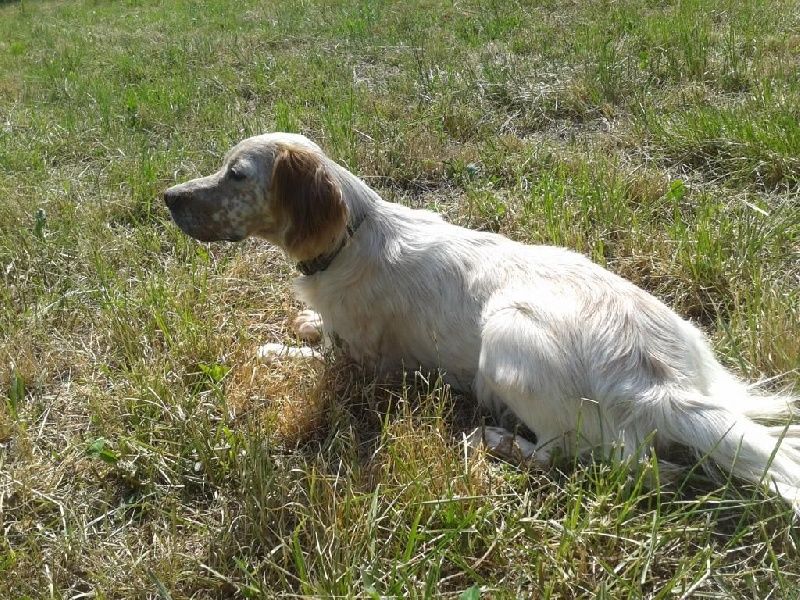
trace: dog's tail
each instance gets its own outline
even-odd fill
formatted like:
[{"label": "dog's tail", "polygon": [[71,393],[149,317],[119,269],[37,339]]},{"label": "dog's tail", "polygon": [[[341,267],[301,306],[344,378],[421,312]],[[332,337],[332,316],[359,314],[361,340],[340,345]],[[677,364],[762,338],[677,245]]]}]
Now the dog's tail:
[{"label": "dog's tail", "polygon": [[762,396],[750,394],[747,388],[735,381],[730,381],[728,386],[714,386],[712,396],[678,386],[663,386],[656,391],[661,401],[654,404],[663,408],[656,417],[658,436],[666,436],[668,440],[694,449],[699,455],[710,458],[737,477],[756,483],[766,482],[798,510],[800,506],[800,427],[796,425],[762,425],[752,419],[783,419],[785,424],[797,399],[790,396]]}]

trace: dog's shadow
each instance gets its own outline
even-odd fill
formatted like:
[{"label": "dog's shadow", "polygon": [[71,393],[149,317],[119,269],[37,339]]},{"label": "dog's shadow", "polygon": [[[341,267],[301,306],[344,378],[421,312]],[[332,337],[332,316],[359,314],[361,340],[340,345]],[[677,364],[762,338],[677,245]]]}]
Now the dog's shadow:
[{"label": "dog's shadow", "polygon": [[350,432],[357,448],[357,455],[364,460],[369,460],[388,438],[396,438],[399,429],[412,428],[421,436],[425,432],[451,438],[452,444],[459,444],[465,434],[484,422],[491,420],[491,415],[468,396],[451,388],[439,373],[406,372],[389,375],[379,375],[343,357],[338,357],[334,360],[326,362],[319,372],[319,378],[312,393],[315,401],[311,403],[318,412],[310,421],[317,425],[304,432],[306,436],[294,440],[298,449],[311,452],[321,451],[328,447],[345,431]]},{"label": "dog's shadow", "polygon": [[[739,520],[761,503],[762,494],[752,486],[720,481],[709,476],[689,452],[679,448],[660,458],[679,469],[678,476],[653,481],[653,468],[646,474],[637,468],[621,473],[618,465],[604,457],[590,456],[578,457],[556,456],[550,468],[534,463],[511,463],[483,454],[477,459],[464,442],[465,435],[481,425],[498,425],[509,428],[515,424],[499,423],[489,411],[479,406],[473,397],[452,389],[438,373],[407,372],[390,377],[379,376],[341,355],[314,368],[317,379],[304,390],[300,414],[296,406],[290,419],[292,426],[279,437],[282,447],[312,460],[319,459],[338,473],[342,464],[356,464],[360,472],[367,475],[362,484],[366,493],[386,475],[388,457],[406,456],[412,469],[414,460],[421,460],[417,468],[435,467],[424,460],[440,463],[457,457],[464,461],[488,462],[497,473],[510,470],[528,476],[511,478],[540,488],[547,487],[562,488],[577,484],[590,494],[601,493],[608,484],[608,473],[621,480],[617,485],[633,504],[641,503],[643,511],[657,504],[674,504],[677,510],[687,503],[706,503],[710,510],[719,505],[727,505],[724,523],[730,523],[733,530]],[[533,434],[520,426],[517,433],[534,442]]]}]

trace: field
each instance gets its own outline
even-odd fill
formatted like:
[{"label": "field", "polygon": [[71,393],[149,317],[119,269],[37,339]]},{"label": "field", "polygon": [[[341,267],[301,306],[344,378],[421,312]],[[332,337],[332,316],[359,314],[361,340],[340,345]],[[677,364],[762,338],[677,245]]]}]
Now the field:
[{"label": "field", "polygon": [[460,434],[487,417],[432,375],[408,373],[404,382],[379,381],[338,355],[321,364],[256,364],[253,352],[262,343],[293,340],[286,324],[300,308],[291,297],[292,264],[265,242],[200,244],[172,225],[159,193],[171,184],[216,170],[227,148],[243,137],[274,130],[302,131],[391,201],[437,210],[454,222],[525,241],[572,247],[650,291],[706,330],[724,365],[768,388],[800,390],[800,3],[788,0],[444,0],[276,1],[235,0],[2,1],[0,15],[0,598],[271,598],[275,597],[626,598],[799,598],[800,538],[791,510],[766,491],[737,481],[713,482],[695,468],[673,485],[651,486],[654,467],[634,475],[608,461],[561,461],[548,471],[465,453]]}]

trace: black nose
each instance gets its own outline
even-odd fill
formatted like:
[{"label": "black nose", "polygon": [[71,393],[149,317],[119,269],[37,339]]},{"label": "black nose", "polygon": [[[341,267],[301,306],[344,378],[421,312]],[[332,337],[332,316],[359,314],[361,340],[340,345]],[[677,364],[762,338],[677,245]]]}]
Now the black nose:
[{"label": "black nose", "polygon": [[175,208],[177,204],[186,199],[190,195],[187,193],[179,190],[169,189],[163,193],[165,203],[170,209]]}]

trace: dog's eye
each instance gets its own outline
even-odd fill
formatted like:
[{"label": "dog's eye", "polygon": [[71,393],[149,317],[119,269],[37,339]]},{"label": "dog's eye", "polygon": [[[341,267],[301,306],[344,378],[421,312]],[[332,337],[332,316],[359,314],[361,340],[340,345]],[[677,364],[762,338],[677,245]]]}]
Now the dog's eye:
[{"label": "dog's eye", "polygon": [[246,174],[242,171],[235,168],[231,168],[228,173],[229,177],[234,180],[240,181],[246,179]]}]

